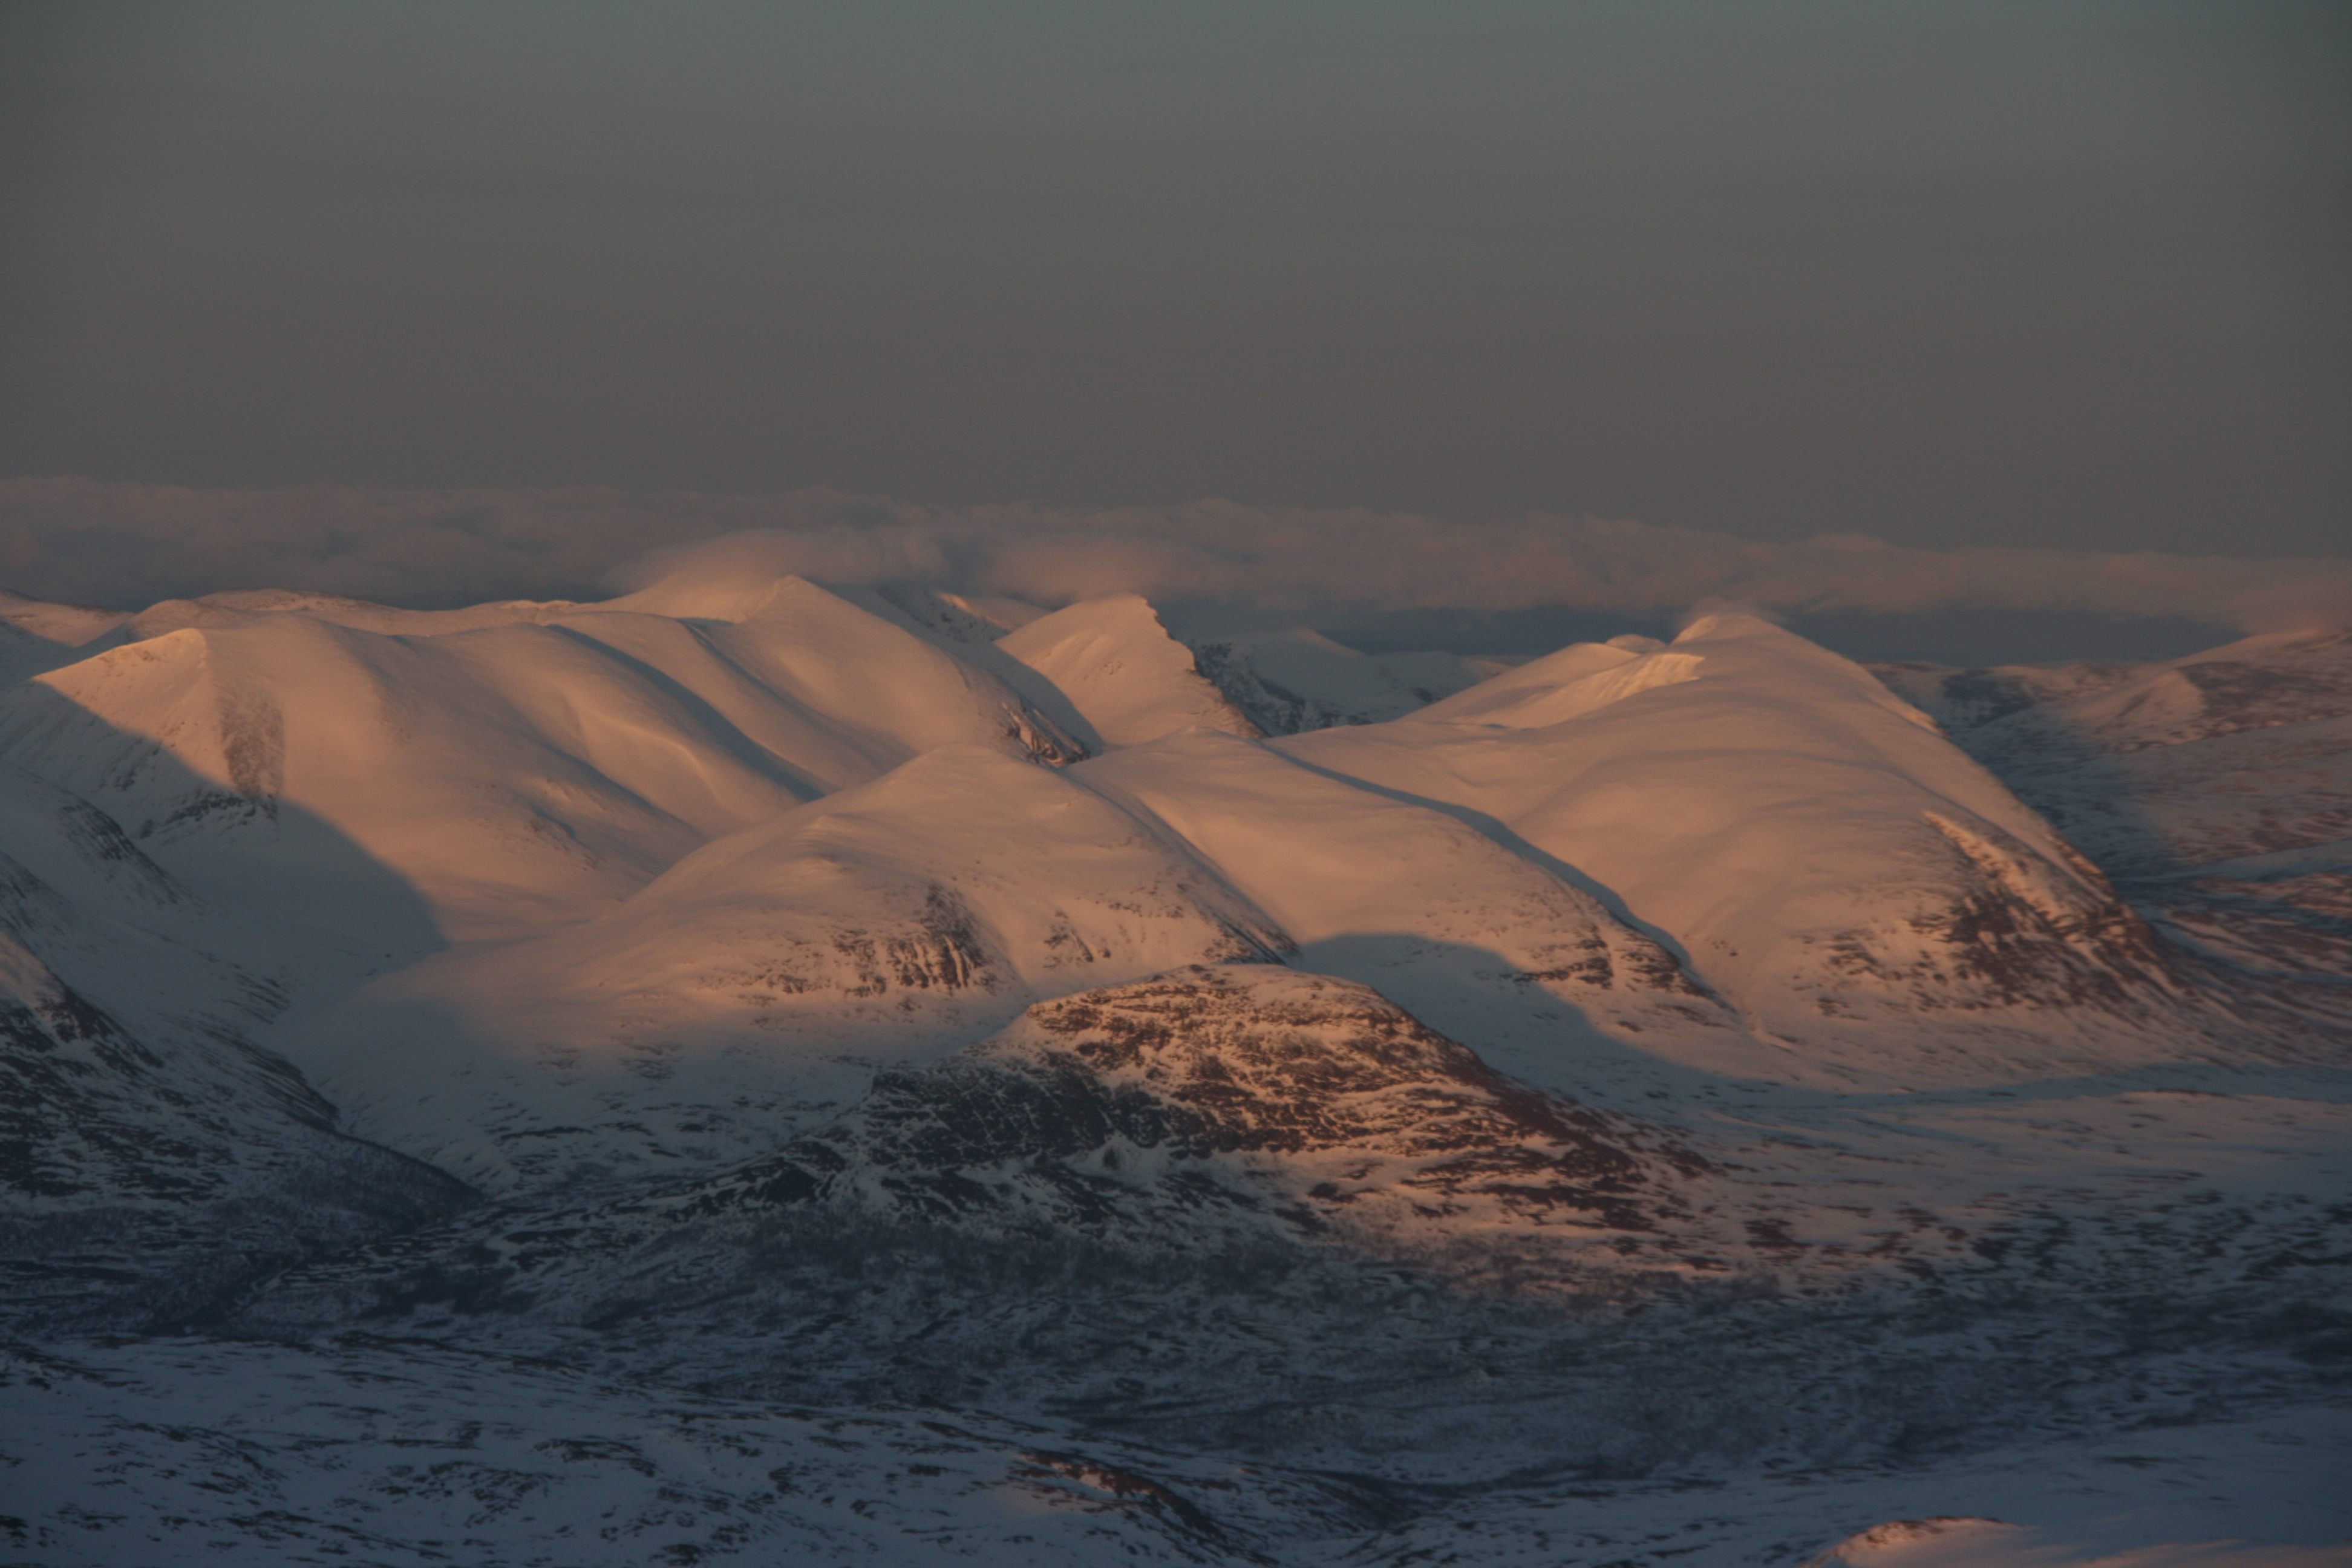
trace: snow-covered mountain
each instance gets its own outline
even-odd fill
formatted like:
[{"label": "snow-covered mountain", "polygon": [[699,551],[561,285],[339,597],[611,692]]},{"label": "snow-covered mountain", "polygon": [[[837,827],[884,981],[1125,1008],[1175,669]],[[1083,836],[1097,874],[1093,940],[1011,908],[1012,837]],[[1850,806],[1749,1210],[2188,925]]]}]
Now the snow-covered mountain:
[{"label": "snow-covered mountain", "polygon": [[2279,986],[2312,993],[2352,972],[2352,635],[2320,632],[2258,636],[2198,655],[2147,666],[2085,666],[1959,670],[1921,666],[1885,666],[1881,677],[1931,710],[1952,735],[2099,861],[2175,940]]},{"label": "snow-covered mountain", "polygon": [[361,954],[406,959],[443,941],[569,919],[630,893],[701,844],[956,742],[1066,762],[1080,751],[1000,683],[922,640],[810,584],[789,579],[727,605],[738,621],[559,605],[418,615],[301,599],[261,607],[165,605],[128,625],[135,639],[0,692],[0,749],[18,765],[128,823],[145,850],[194,888],[270,921],[258,946],[274,952],[339,936]]},{"label": "snow-covered mountain", "polygon": [[2212,1053],[2296,1051],[2297,1029],[2239,1031],[2232,1008],[2213,1002],[2089,860],[1933,723],[1854,665],[1758,619],[1703,617],[1668,647],[1578,645],[1385,725],[1318,731],[1278,742],[1301,762],[1462,816],[1609,889],[1631,917],[1672,943],[1761,1039],[1781,1049],[1786,1077],[1892,1087],[2018,1077]]},{"label": "snow-covered mountain", "polygon": [[1094,732],[1111,747],[1136,744],[1185,729],[1200,727],[1251,737],[1264,732],[1199,672],[1193,653],[1169,635],[1150,605],[1138,595],[1127,594],[1078,603],[1020,626],[996,640],[996,647],[1042,677],[1077,708]]},{"label": "snow-covered mountain", "polygon": [[[2154,666],[1867,670],[1760,620],[1707,616],[1669,644],[1627,636],[1513,666],[1447,654],[1362,655],[1308,632],[1172,636],[1132,594],[1055,608],[900,586],[837,590],[702,566],[614,600],[411,610],[273,591],[159,605],[136,615],[0,601],[0,1265],[16,1359],[0,1373],[0,1533],[28,1561],[1874,1562],[1906,1542],[2024,1539],[1975,1531],[1870,1532],[1928,1514],[2091,1540],[2091,1506],[1995,1479],[2005,1464],[2104,1499],[2102,1550],[2289,1526],[2164,1513],[2159,1458],[2130,1481],[2101,1458],[2135,1424],[2338,1454],[2348,1443],[2318,1412],[2341,1351],[2352,1040],[2352,647],[2339,633],[2258,638]],[[2347,1521],[2280,1508],[2308,1546]]]}]

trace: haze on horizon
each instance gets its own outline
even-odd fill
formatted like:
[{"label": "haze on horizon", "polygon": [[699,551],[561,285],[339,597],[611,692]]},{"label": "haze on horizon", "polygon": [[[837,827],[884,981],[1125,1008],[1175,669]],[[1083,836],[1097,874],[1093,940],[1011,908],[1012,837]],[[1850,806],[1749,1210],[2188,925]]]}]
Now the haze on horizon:
[{"label": "haze on horizon", "polygon": [[0,179],[14,237],[0,258],[0,475],[256,488],[303,484],[782,491],[819,484],[934,504],[1364,506],[1472,521],[1540,510],[1781,541],[1855,532],[1926,549],[2006,546],[2258,556],[2346,554],[2347,371],[2346,16],[2324,4],[1461,4],[781,5],[100,4],[15,5],[0,47]]}]

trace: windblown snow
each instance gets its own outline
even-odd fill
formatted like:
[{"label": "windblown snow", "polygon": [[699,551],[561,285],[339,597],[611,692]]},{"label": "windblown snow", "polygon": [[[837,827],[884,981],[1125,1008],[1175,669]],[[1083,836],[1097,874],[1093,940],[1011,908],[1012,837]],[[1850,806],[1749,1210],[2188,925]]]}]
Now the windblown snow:
[{"label": "windblown snow", "polygon": [[705,561],[618,600],[419,611],[264,590],[110,613],[0,595],[0,1540],[11,1563],[992,1563],[1801,1564],[1929,1568],[2119,1562],[2267,1568],[2352,1562],[2343,1394],[2352,1237],[2352,641],[2283,633],[2152,666],[1868,668],[1737,614],[1510,665],[1451,652],[1365,655],[1306,628],[1185,637],[1133,594],[1059,606],[747,575]]}]

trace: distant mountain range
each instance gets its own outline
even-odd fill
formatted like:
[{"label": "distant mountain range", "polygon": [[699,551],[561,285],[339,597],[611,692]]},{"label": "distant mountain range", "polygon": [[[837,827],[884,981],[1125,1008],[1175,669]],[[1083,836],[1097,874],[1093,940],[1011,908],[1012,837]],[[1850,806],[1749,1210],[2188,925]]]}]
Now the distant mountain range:
[{"label": "distant mountain range", "polygon": [[2352,1508],[2311,1479],[2352,1456],[2340,1408],[2352,1220],[2352,636],[2274,634],[2154,665],[1866,668],[1738,614],[1511,663],[1441,652],[1364,655],[1307,630],[1182,642],[1133,594],[1063,606],[698,572],[602,604],[516,602],[429,613],[278,591],[169,602],[130,616],[0,597],[0,1563],[1785,1563],[1937,1551],[2021,1565],[2163,1545],[2185,1565],[2352,1542]]}]

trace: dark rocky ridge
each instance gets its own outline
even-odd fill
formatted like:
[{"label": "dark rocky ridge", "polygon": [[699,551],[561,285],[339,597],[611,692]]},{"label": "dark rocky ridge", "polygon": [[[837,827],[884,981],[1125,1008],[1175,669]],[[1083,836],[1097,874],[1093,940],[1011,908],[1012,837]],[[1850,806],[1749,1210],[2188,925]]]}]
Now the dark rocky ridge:
[{"label": "dark rocky ridge", "polygon": [[[1511,1081],[1366,988],[1322,976],[1196,966],[1148,981],[1041,1004],[1006,1033],[936,1068],[880,1074],[867,1100],[835,1125],[794,1142],[776,1156],[703,1186],[689,1202],[698,1208],[835,1199],[904,1217],[1000,1215],[1096,1229],[1162,1202],[1134,1169],[1180,1176],[1189,1194],[1212,1185],[1242,1208],[1265,1203],[1315,1230],[1330,1222],[1324,1210],[1391,1198],[1430,1218],[1495,1205],[1520,1222],[1651,1231],[1675,1177],[1699,1173],[1703,1163],[1645,1131]],[[1293,1186],[1282,1174],[1299,1156],[1345,1153],[1351,1174]]]},{"label": "dark rocky ridge", "polygon": [[227,1320],[272,1331],[352,1323],[490,1317],[580,1324],[635,1316],[647,1301],[769,1300],[779,1322],[821,1315],[772,1298],[819,1289],[795,1271],[856,1272],[893,1247],[982,1256],[961,1310],[986,1310],[989,1272],[1085,1258],[1102,1279],[1218,1258],[1240,1272],[1294,1270],[1322,1256],[1348,1266],[1401,1261],[1443,1278],[1502,1277],[1530,1249],[1580,1278],[1678,1266],[1701,1232],[1689,1200],[1712,1168],[1662,1129],[1589,1109],[1508,1079],[1362,985],[1270,965],[1201,966],[1037,1005],[1009,1030],[934,1068],[882,1072],[855,1110],[762,1160],[673,1189],[578,1206],[553,1198],[501,1206],[289,1272],[232,1310]]}]

